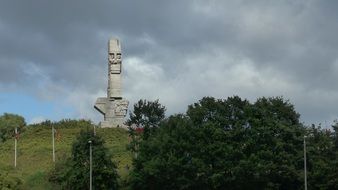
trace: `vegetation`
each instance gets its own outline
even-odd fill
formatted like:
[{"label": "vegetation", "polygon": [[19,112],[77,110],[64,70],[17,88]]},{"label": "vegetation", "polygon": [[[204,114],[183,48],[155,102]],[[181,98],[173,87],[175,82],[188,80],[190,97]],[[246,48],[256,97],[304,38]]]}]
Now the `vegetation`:
[{"label": "vegetation", "polygon": [[117,181],[118,176],[116,170],[116,165],[112,161],[107,148],[104,145],[104,140],[98,135],[93,135],[92,131],[86,131],[82,130],[73,144],[72,149],[72,156],[64,161],[63,160],[57,163],[55,168],[52,172],[49,179],[55,183],[60,184],[61,189],[89,189],[89,180],[88,176],[90,169],[89,149],[92,148],[93,178],[94,183],[93,184],[93,189],[117,189],[118,186]]},{"label": "vegetation", "polygon": [[131,178],[130,185],[132,189],[300,189],[304,188],[303,157],[303,136],[308,133],[309,147],[308,157],[309,167],[309,189],[337,189],[337,171],[333,166],[337,166],[337,148],[334,144],[338,137],[330,131],[325,131],[316,126],[310,129],[303,126],[299,120],[299,115],[294,109],[293,105],[279,97],[273,98],[261,98],[252,104],[247,101],[235,96],[224,100],[219,100],[209,97],[204,98],[197,103],[189,106],[186,114],[172,116],[160,124],[159,128],[149,137],[140,142],[137,156],[133,161],[133,170],[130,174]]},{"label": "vegetation", "polygon": [[10,172],[13,169],[10,167],[5,167],[0,165],[0,189],[2,190],[19,189],[22,187],[22,181],[21,176],[17,175],[16,173]]},{"label": "vegetation", "polygon": [[144,139],[146,139],[159,127],[160,123],[164,120],[166,108],[158,102],[160,100],[150,101],[140,99],[134,106],[133,110],[130,114],[130,118],[128,119],[126,123],[129,127],[129,136],[131,140],[130,144],[129,144],[128,148],[137,155],[140,142]]},{"label": "vegetation", "polygon": [[[185,114],[172,115],[165,119],[165,108],[158,100],[154,101],[141,100],[135,104],[127,123],[131,126],[128,132],[123,129],[97,129],[97,136],[91,135],[93,125],[89,121],[81,120],[64,120],[57,122],[48,121],[35,125],[27,126],[19,139],[19,149],[18,166],[15,170],[11,165],[13,157],[13,141],[9,140],[10,136],[5,137],[6,141],[0,144],[0,189],[88,189],[88,177],[84,176],[88,173],[88,139],[93,140],[95,149],[95,176],[102,176],[96,179],[100,186],[95,189],[108,189],[119,184],[122,189],[279,189],[304,189],[304,172],[303,147],[305,138],[307,150],[308,189],[338,189],[338,121],[329,129],[323,129],[320,125],[305,126],[299,121],[300,116],[290,102],[280,97],[260,98],[253,103],[236,96],[225,99],[217,99],[210,97],[206,97],[189,106]],[[51,158],[51,126],[57,129],[60,136],[56,145],[58,162],[54,164]],[[133,159],[130,153],[135,153]],[[88,130],[81,133],[81,129]],[[0,121],[11,123],[7,120]],[[52,183],[48,182],[48,176]],[[127,145],[130,151],[126,149]]]},{"label": "vegetation", "polygon": [[165,106],[161,105],[158,100],[152,101],[142,100],[140,100],[134,105],[133,110],[130,114],[130,118],[126,122],[128,126],[134,125],[137,127],[150,127],[148,128],[154,127],[158,127],[160,123],[165,117],[165,113],[166,109]]},{"label": "vegetation", "polygon": [[[58,185],[52,183],[48,181],[49,174],[54,168],[54,164],[52,160],[52,142],[51,125],[53,125],[60,135],[59,139],[56,139],[55,143],[56,155],[56,160],[61,161],[71,156],[72,145],[82,129],[92,129],[92,125],[89,121],[83,120],[67,120],[69,119],[56,122],[47,121],[40,124],[32,125],[27,126],[18,141],[18,153],[17,168],[13,168],[14,162],[14,138],[12,138],[3,143],[0,143],[0,174],[4,173],[10,177],[5,177],[7,181],[16,181],[12,177],[19,179],[21,185],[19,189],[35,189],[39,190],[54,189],[61,189]],[[123,185],[127,179],[128,169],[132,161],[130,152],[125,148],[128,144],[128,134],[126,130],[118,128],[111,129],[107,128],[96,128],[96,134],[102,137],[111,156],[112,161],[116,162],[119,176],[120,174],[119,183]]]},{"label": "vegetation", "polygon": [[310,128],[308,128],[306,133],[307,135],[306,141],[307,145],[307,149],[308,173],[308,180],[311,185],[312,189],[338,189],[338,144],[336,143],[338,139],[337,136],[338,131],[337,129],[338,123],[336,122],[333,127],[333,131],[326,129],[322,129],[321,126],[314,126],[314,125]]},{"label": "vegetation", "polygon": [[1,116],[0,117],[0,142],[3,142],[10,138],[14,136],[15,130],[16,127],[20,133],[24,128],[26,124],[24,118],[21,116],[14,114],[5,113]]}]

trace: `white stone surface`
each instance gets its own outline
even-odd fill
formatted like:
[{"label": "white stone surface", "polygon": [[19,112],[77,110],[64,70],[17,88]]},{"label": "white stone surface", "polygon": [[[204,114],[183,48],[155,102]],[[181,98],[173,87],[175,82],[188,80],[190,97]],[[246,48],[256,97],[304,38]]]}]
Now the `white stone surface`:
[{"label": "white stone surface", "polygon": [[126,116],[129,103],[128,101],[122,98],[122,83],[121,79],[122,69],[122,60],[121,45],[118,39],[110,39],[108,43],[108,80],[107,97],[101,97],[97,99],[94,108],[98,110],[102,114],[104,115],[104,120],[100,124],[101,127],[120,127],[125,128],[128,127],[124,125],[124,117]]},{"label": "white stone surface", "polygon": [[109,67],[108,76],[108,97],[111,98],[120,98],[122,97],[121,90],[121,81],[122,65],[122,61],[121,46],[118,40],[116,39],[110,39],[108,43],[108,69]]}]

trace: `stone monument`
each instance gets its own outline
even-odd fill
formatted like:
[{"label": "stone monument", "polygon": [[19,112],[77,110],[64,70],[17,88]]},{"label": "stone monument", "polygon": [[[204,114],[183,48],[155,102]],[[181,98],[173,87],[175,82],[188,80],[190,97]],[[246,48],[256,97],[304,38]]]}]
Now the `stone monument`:
[{"label": "stone monument", "polygon": [[107,97],[99,97],[96,101],[94,108],[104,115],[104,121],[100,122],[100,127],[121,127],[125,128],[126,126],[123,124],[124,120],[125,115],[126,117],[129,102],[125,99],[122,98],[122,86],[121,82],[122,64],[122,60],[121,47],[120,43],[118,39],[110,39],[108,43],[108,80]]}]

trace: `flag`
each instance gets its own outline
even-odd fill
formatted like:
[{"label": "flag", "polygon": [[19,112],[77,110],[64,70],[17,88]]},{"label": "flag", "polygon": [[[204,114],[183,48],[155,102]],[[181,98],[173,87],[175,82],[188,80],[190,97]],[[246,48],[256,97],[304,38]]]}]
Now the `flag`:
[{"label": "flag", "polygon": [[16,128],[14,135],[15,139],[18,140],[20,136],[19,132],[18,132]]},{"label": "flag", "polygon": [[144,132],[144,128],[140,127],[137,127],[136,129],[136,133],[139,134],[143,133]]},{"label": "flag", "polygon": [[57,141],[61,141],[61,134],[59,130],[55,129],[55,136]]}]

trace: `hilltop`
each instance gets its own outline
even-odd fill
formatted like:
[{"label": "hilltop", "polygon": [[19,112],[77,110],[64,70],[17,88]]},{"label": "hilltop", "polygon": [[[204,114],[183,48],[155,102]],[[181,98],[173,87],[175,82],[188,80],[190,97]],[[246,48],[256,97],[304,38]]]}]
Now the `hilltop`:
[{"label": "hilltop", "polygon": [[[9,171],[9,175],[16,176],[22,179],[24,188],[35,189],[53,189],[53,185],[48,182],[48,172],[53,168],[54,164],[52,158],[52,140],[51,127],[46,125],[39,125],[35,126],[30,126],[25,128],[18,141],[18,149],[17,168],[14,170],[14,138],[6,141],[0,144],[0,168],[5,168]],[[128,166],[131,166],[132,159],[131,154],[127,149],[128,139],[128,134],[125,129],[117,128],[97,128],[96,133],[102,136],[105,141],[105,145],[113,155],[112,160],[117,163],[119,175],[121,176],[121,180],[125,179],[128,172],[127,170]],[[75,126],[69,127],[63,127],[57,126],[60,138],[55,141],[56,156],[56,160],[64,159],[70,155],[73,141],[75,140],[78,133],[82,130],[93,130],[92,128]]]}]

